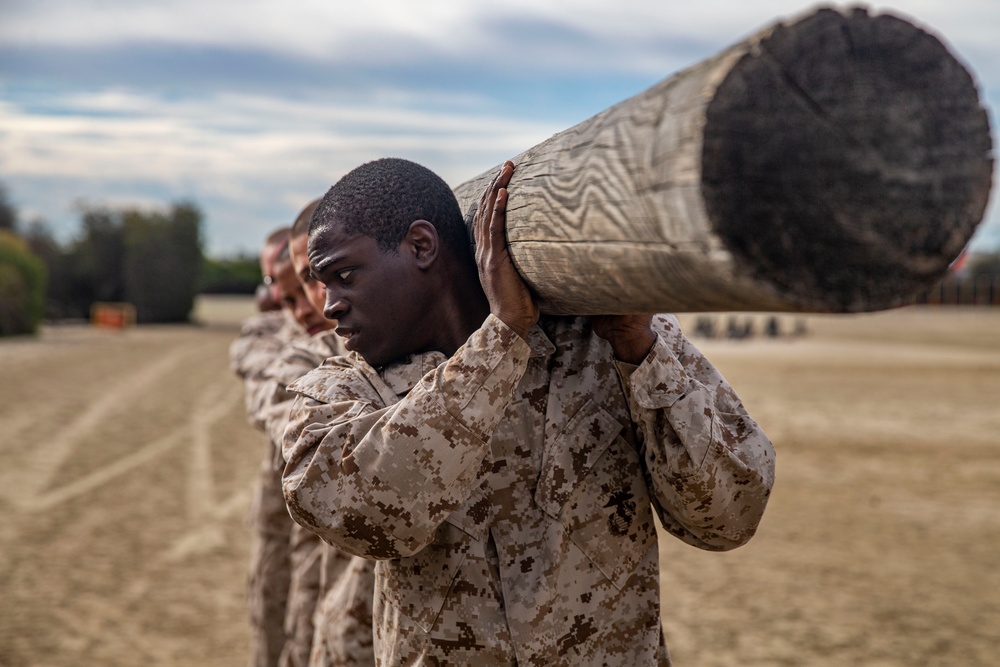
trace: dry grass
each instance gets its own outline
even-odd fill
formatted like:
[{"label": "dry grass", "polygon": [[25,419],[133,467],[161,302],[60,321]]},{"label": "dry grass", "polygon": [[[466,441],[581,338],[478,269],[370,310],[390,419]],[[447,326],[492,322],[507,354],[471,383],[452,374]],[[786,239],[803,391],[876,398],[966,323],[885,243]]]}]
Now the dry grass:
[{"label": "dry grass", "polygon": [[[730,553],[712,555],[668,539],[661,542],[665,630],[675,661],[680,666],[747,665],[995,665],[1000,638],[1000,404],[1000,311],[911,309],[876,315],[808,319],[808,335],[792,340],[696,341],[733,383],[778,449],[778,483],[761,531],[750,545]],[[0,341],[0,450],[5,462],[0,474],[0,665],[231,665],[244,663],[248,638],[242,597],[249,536],[243,522],[262,443],[242,418],[241,385],[228,372],[226,351],[238,321],[250,311],[247,299],[202,301],[199,327],[146,327],[118,334],[77,327],[47,329],[39,340]]]}]

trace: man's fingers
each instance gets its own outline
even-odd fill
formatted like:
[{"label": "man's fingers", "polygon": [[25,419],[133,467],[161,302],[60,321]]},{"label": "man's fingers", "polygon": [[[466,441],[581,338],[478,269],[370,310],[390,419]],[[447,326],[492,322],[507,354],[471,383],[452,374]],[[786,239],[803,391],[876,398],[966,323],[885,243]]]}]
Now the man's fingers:
[{"label": "man's fingers", "polygon": [[493,206],[489,229],[492,245],[497,248],[502,248],[505,243],[505,214],[507,199],[507,192],[506,188],[502,188],[497,192],[497,196]]},{"label": "man's fingers", "polygon": [[505,187],[501,187],[497,193],[496,199],[494,203],[493,210],[496,213],[504,213],[506,209],[506,205],[508,196],[508,191]]}]

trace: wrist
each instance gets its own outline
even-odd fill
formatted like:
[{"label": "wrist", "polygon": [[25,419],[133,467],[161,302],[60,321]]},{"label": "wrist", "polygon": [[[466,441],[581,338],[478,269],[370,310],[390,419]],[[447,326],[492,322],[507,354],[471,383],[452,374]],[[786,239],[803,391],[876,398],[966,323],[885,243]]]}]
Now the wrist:
[{"label": "wrist", "polygon": [[527,340],[528,333],[538,319],[537,315],[534,316],[530,313],[519,313],[515,314],[500,312],[493,312],[493,315],[505,324],[509,328],[519,335],[522,339]]},{"label": "wrist", "polygon": [[638,366],[645,360],[656,341],[656,334],[651,330],[647,330],[636,335],[625,337],[616,337],[610,342],[614,356],[617,360]]}]

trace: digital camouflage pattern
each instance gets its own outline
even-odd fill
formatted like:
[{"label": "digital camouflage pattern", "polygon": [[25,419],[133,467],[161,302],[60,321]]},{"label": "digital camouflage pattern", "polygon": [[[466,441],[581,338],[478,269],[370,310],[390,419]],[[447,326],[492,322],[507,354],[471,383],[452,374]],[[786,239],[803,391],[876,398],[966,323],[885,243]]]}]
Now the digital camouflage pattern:
[{"label": "digital camouflage pattern", "polygon": [[321,594],[321,581],[322,553],[326,545],[312,532],[297,524],[293,526],[290,538],[290,551],[289,556],[291,571],[286,614],[284,621],[286,641],[279,660],[280,667],[307,667],[314,636],[314,617],[316,606]]},{"label": "digital camouflage pattern", "polygon": [[377,560],[374,611],[375,650],[380,664],[573,665],[669,665],[661,627],[654,509],[670,533],[700,548],[725,551],[745,543],[756,531],[773,483],[774,449],[725,380],[682,334],[673,316],[656,316],[657,342],[639,367],[614,361],[610,345],[592,332],[589,319],[543,317],[524,340],[492,315],[449,360],[439,353],[420,354],[375,372],[357,354],[331,359],[290,386],[298,394],[285,436],[284,496],[295,519],[350,553]]},{"label": "digital camouflage pattern", "polygon": [[[325,543],[313,532],[296,525],[291,530],[289,560],[291,573],[284,624],[285,644],[278,663],[282,667],[304,667],[308,665],[373,665],[371,601],[373,594],[373,565],[359,559],[361,567],[340,567],[340,576],[336,579],[323,563],[342,560],[348,563],[355,558],[345,554],[337,555],[335,548]],[[279,442],[287,424],[289,410],[295,395],[287,390],[288,385],[320,365],[327,358],[344,353],[341,340],[332,330],[312,337],[301,336],[285,346],[279,355],[262,373],[263,387],[258,407],[263,427],[274,443],[272,469],[279,479],[284,465]],[[320,596],[334,586],[339,592],[331,604],[339,605],[334,611],[326,610],[318,626],[316,620]],[[322,642],[323,654],[311,658],[315,642]],[[288,513],[279,489],[278,494],[286,519]],[[331,627],[327,620],[340,623]],[[347,591],[357,598],[345,596]]]},{"label": "digital camouflage pattern", "polygon": [[310,667],[369,667],[376,664],[373,644],[372,611],[375,575],[375,562],[348,554],[324,542],[322,577],[322,596],[317,606],[315,618],[316,631],[309,663]]},{"label": "digital camouflage pattern", "polygon": [[[289,541],[293,525],[281,494],[280,469],[275,467],[275,446],[271,438],[263,438],[264,451],[249,515],[249,523],[255,534],[251,553],[247,586],[248,605],[252,639],[249,663],[251,667],[273,667],[277,665],[285,642],[284,624],[290,580]],[[260,313],[248,319],[242,327],[239,338],[230,345],[230,364],[232,371],[244,380],[245,403],[249,422],[263,430],[263,421],[255,407],[261,403],[265,382],[265,372],[285,346],[302,331],[291,317],[283,310]]]},{"label": "digital camouflage pattern", "polygon": [[244,397],[247,416],[249,421],[258,428],[262,428],[262,424],[256,421],[256,406],[259,402],[263,381],[263,373],[276,358],[284,346],[298,336],[305,334],[286,309],[275,311],[262,312],[248,318],[242,325],[239,337],[230,345],[229,353],[231,370],[244,381]]}]

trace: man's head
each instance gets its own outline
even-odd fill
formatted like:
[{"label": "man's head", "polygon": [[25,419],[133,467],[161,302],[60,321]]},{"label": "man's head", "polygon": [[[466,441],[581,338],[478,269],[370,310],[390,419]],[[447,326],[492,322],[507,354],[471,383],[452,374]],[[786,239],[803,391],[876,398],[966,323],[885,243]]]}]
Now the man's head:
[{"label": "man's head", "polygon": [[326,193],[311,216],[310,236],[333,223],[342,226],[344,232],[350,235],[360,234],[373,238],[382,251],[396,251],[413,221],[424,220],[431,223],[444,244],[457,253],[469,252],[470,239],[457,201],[451,189],[441,178],[425,167],[407,160],[396,158],[384,158],[361,165],[347,174]]},{"label": "man's head", "polygon": [[287,243],[274,262],[274,282],[279,292],[282,305],[287,308],[299,325],[311,336],[333,328],[337,323],[325,318],[322,313],[314,307],[305,294],[302,284],[298,278],[289,251]]},{"label": "man's head", "polygon": [[440,321],[440,303],[448,300],[449,295],[469,288],[468,283],[480,290],[466,226],[457,202],[449,186],[429,169],[405,160],[390,158],[367,163],[348,173],[327,192],[312,215],[307,248],[311,271],[326,287],[325,316],[339,321],[338,331],[346,340],[347,349],[359,352],[371,365],[378,367],[415,352],[438,348],[438,331],[448,323]]},{"label": "man's head", "polygon": [[287,226],[272,232],[266,239],[259,255],[259,262],[264,284],[271,290],[271,299],[275,302],[280,302],[281,297],[274,280],[274,267],[277,257],[288,245],[290,230]]},{"label": "man's head", "polygon": [[[310,223],[312,216],[320,201],[316,198],[300,212],[291,229],[289,248],[292,263],[296,274],[303,286],[306,296],[317,311],[322,313],[325,307],[326,289],[324,285],[312,277],[308,263],[307,242]],[[336,326],[335,322],[331,320],[331,325]]]}]

